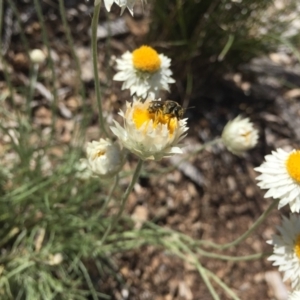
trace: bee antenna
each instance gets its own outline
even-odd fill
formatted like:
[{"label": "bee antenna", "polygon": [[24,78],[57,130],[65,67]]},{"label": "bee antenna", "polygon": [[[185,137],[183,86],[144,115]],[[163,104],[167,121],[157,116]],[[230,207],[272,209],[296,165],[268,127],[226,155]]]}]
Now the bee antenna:
[{"label": "bee antenna", "polygon": [[191,106],[193,107],[188,107],[183,110],[185,110],[192,109],[190,108],[195,108],[195,106]]}]

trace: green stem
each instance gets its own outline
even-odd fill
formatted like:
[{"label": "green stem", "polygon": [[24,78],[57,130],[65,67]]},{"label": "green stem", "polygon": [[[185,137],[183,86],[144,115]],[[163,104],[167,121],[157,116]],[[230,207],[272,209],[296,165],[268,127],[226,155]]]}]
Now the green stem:
[{"label": "green stem", "polygon": [[244,240],[254,231],[255,231],[258,226],[266,219],[273,209],[274,208],[278,205],[279,199],[273,201],[272,202],[266,211],[263,212],[263,213],[247,231],[238,238],[235,240],[231,242],[226,244],[220,245],[207,241],[204,242],[206,243],[202,243],[200,244],[205,244],[210,247],[222,250],[233,247],[237,245]]},{"label": "green stem", "polygon": [[100,244],[104,244],[105,241],[107,237],[112,230],[115,226],[119,220],[122,214],[128,197],[132,190],[134,186],[134,185],[139,177],[140,172],[143,164],[143,162],[140,158],[137,165],[131,181],[124,194],[121,200],[121,205],[118,213],[113,220],[109,225],[100,242]]},{"label": "green stem", "polygon": [[[0,0],[0,33],[2,33],[3,23],[3,0]],[[0,45],[2,45],[2,34],[0,34]],[[1,52],[2,55],[2,48],[0,52]]]},{"label": "green stem", "polygon": [[19,273],[23,272],[26,269],[31,267],[36,264],[34,261],[30,260],[27,261],[28,258],[26,256],[25,260],[23,256],[22,258],[22,264],[21,264],[17,267],[13,269],[8,273],[5,274],[5,276],[1,276],[0,283],[0,285],[2,285],[4,280],[7,280]]},{"label": "green stem", "polygon": [[[167,236],[176,236],[178,240],[179,240],[188,245],[197,251],[197,253],[203,256],[222,260],[231,261],[247,261],[261,258],[265,257],[269,255],[268,253],[261,253],[244,256],[232,257],[234,256],[222,255],[205,251],[200,248],[200,246],[209,246],[214,248],[223,247],[223,245],[218,245],[209,241],[198,241],[186,235],[167,228],[163,228],[151,222],[145,222],[145,224],[151,228],[153,228],[156,232],[160,231]],[[267,212],[271,211],[274,206],[272,203],[268,210],[259,218],[260,220],[264,214],[265,218],[268,214]],[[255,228],[250,228],[251,233],[259,224],[254,223]],[[243,236],[250,233],[248,230]]]},{"label": "green stem", "polygon": [[105,212],[109,203],[116,188],[118,184],[119,180],[119,174],[117,174],[114,178],[114,182],[109,192],[109,193],[106,198],[103,207],[102,206],[98,214],[99,216],[104,212]]},{"label": "green stem", "polygon": [[29,95],[27,101],[27,114],[30,115],[30,105],[33,99],[34,95],[34,91],[37,81],[39,66],[38,64],[34,63],[32,71],[32,74],[30,78],[29,89]]},{"label": "green stem", "polygon": [[242,256],[234,256],[222,255],[210,252],[205,251],[201,249],[197,249],[197,251],[201,256],[218,259],[220,260],[231,261],[245,261],[254,260],[258,259],[263,258],[269,255],[268,253],[259,253],[250,255]]},{"label": "green stem", "polygon": [[[194,253],[190,250],[188,246],[179,240],[176,240],[176,241],[179,245],[180,249],[181,248],[188,253],[193,260],[192,262],[186,259],[186,257],[184,257],[185,260],[189,262],[194,264],[196,267],[203,280],[211,295],[214,300],[220,300],[220,299],[217,293],[211,283],[207,275],[206,270],[199,261]],[[180,250],[178,248],[177,251],[172,250],[176,253],[177,252],[182,253],[178,251]]]},{"label": "green stem", "polygon": [[0,242],[0,247],[1,247],[6,244],[10,239],[11,241],[11,238],[15,237],[20,231],[20,229],[16,227],[13,227],[8,233],[6,236],[2,237],[2,240]]},{"label": "green stem", "polygon": [[80,83],[80,88],[82,97],[84,97],[85,93],[85,89],[83,83],[81,79],[81,69],[79,60],[75,50],[74,41],[66,18],[66,14],[63,0],[59,0],[59,8],[62,21],[67,40],[72,56],[75,62],[75,65],[78,78],[77,78]]},{"label": "green stem", "polygon": [[96,97],[97,101],[99,117],[99,122],[100,128],[106,137],[108,137],[108,134],[105,127],[105,121],[104,121],[102,105],[101,100],[100,86],[99,79],[98,70],[98,66],[97,61],[98,63],[97,44],[97,32],[99,15],[101,6],[101,1],[99,5],[95,6],[91,25],[92,29],[92,35],[91,39],[92,45],[92,56],[93,68],[95,84]]},{"label": "green stem", "polygon": [[[21,15],[19,11],[18,12],[17,4],[16,6],[17,1],[9,0],[7,0],[8,3],[14,14],[16,18],[17,23],[19,27],[20,28],[22,29],[24,25],[21,19]],[[28,39],[27,39],[25,34],[25,30],[20,30],[19,34],[20,34],[22,45],[26,51],[28,56],[29,53],[29,46]],[[2,45],[1,43],[0,45]]]},{"label": "green stem", "polygon": [[3,69],[4,77],[6,84],[8,85],[9,95],[11,99],[13,108],[14,110],[16,105],[15,106],[14,95],[14,90],[10,75],[8,71],[8,68],[7,63],[2,54],[0,50],[0,61],[1,61],[3,65]]},{"label": "green stem", "polygon": [[[108,19],[107,27],[108,33],[107,37],[105,41],[105,52],[106,57],[111,57],[112,53],[112,47],[111,43],[112,37],[112,24],[111,26],[112,22],[113,19],[111,14],[106,10],[105,9],[106,17],[107,21]],[[109,82],[108,82],[111,86],[112,74],[112,67],[107,58],[105,68],[106,72],[106,76],[109,80]]]},{"label": "green stem", "polygon": [[198,270],[198,271],[207,287],[210,293],[214,300],[220,300],[220,299],[214,288],[211,283],[207,275],[206,269],[202,267],[202,265],[197,261],[195,261],[195,265]]},{"label": "green stem", "polygon": [[[118,240],[115,241],[113,241],[113,243],[103,245],[99,243],[96,244],[100,246],[98,248],[98,252],[95,253],[102,253],[106,255],[107,255],[108,252],[110,255],[116,253],[120,253],[120,248],[122,252],[126,252],[126,251],[140,248],[145,245],[149,245],[150,244],[143,240],[118,241]],[[0,262],[2,262],[2,258],[0,258]]]},{"label": "green stem", "polygon": [[228,295],[231,296],[232,299],[236,300],[240,300],[240,298],[236,296],[236,294],[217,276],[213,273],[206,269],[205,269],[208,276],[212,278]]},{"label": "green stem", "polygon": [[98,300],[97,293],[94,287],[94,285],[88,272],[85,266],[82,262],[83,261],[79,261],[79,267],[83,275],[90,290],[91,294],[93,300]]},{"label": "green stem", "polygon": [[74,137],[75,140],[78,140],[78,143],[84,143],[85,131],[87,127],[91,117],[91,113],[85,101],[86,97],[86,91],[84,83],[82,79],[82,71],[79,59],[77,54],[75,50],[76,48],[71,32],[70,27],[68,24],[66,16],[66,12],[63,0],[59,0],[59,8],[62,21],[64,29],[70,50],[73,58],[75,62],[75,66],[77,75],[78,85],[78,90],[80,95],[82,100],[83,106],[82,113],[83,111],[83,117],[80,128],[75,134]]},{"label": "green stem", "polygon": [[40,25],[41,27],[43,44],[46,45],[47,50],[49,66],[51,70],[51,81],[53,98],[51,101],[51,109],[53,117],[52,119],[52,123],[51,127],[52,127],[51,133],[52,137],[55,133],[56,115],[55,111],[57,107],[58,103],[58,97],[56,85],[57,80],[54,61],[53,61],[51,53],[51,48],[50,43],[47,32],[45,19],[41,8],[41,2],[38,0],[34,0],[34,4]]}]

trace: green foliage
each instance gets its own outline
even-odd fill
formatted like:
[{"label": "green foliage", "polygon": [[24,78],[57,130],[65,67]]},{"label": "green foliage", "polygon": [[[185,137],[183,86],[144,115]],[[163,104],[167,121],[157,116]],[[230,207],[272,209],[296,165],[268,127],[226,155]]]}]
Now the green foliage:
[{"label": "green foliage", "polygon": [[[266,15],[267,9],[272,5],[272,1],[266,0],[244,0],[240,1],[224,0],[178,0],[174,1],[162,0],[156,0],[153,4],[153,17],[149,37],[150,43],[161,47],[174,59],[181,74],[185,77],[188,70],[191,68],[199,73],[199,69],[205,75],[207,70],[211,68],[221,70],[225,67],[233,68],[242,62],[248,61],[251,58],[270,51],[280,43],[269,36],[270,34],[279,35],[287,24],[284,24],[275,17],[271,19],[271,11]],[[172,46],[172,51],[167,52]]]},{"label": "green foliage", "polygon": [[[76,168],[76,164],[82,153],[75,149],[69,149],[71,154],[58,159],[51,158],[51,169],[44,170],[46,153],[39,147],[22,144],[22,140],[29,141],[29,134],[23,131],[21,139],[14,149],[7,149],[11,155],[15,155],[15,165],[2,169],[0,183],[2,190],[0,217],[0,240],[2,252],[1,259],[1,268],[0,291],[4,299],[85,299],[93,290],[88,291],[88,282],[89,278],[85,269],[84,261],[91,258],[100,261],[101,253],[98,242],[108,225],[109,217],[105,217],[101,209],[105,201],[101,185],[98,179],[83,180],[79,178],[80,173]],[[5,155],[1,160],[6,160]],[[34,132],[31,127],[30,133]]]}]

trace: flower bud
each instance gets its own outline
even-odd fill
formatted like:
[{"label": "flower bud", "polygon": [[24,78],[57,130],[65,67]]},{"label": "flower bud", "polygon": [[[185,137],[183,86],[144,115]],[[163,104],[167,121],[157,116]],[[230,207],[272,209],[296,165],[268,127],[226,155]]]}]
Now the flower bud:
[{"label": "flower bud", "polygon": [[42,50],[38,49],[36,49],[32,50],[29,54],[29,56],[31,60],[34,64],[38,64],[39,65],[43,64],[46,58],[46,56],[44,52]]},{"label": "flower bud", "polygon": [[104,178],[108,178],[113,176],[120,171],[123,165],[123,156],[120,147],[117,143],[113,143],[110,139],[101,139],[98,141],[93,141],[88,143],[86,151],[87,153],[87,162],[88,166],[94,174],[100,176]]},{"label": "flower bud", "polygon": [[257,144],[258,136],[258,131],[254,128],[253,123],[250,122],[249,118],[242,119],[240,115],[233,120],[228,122],[224,128],[222,134],[222,140],[227,149],[235,155],[240,156],[246,151],[252,148]]}]

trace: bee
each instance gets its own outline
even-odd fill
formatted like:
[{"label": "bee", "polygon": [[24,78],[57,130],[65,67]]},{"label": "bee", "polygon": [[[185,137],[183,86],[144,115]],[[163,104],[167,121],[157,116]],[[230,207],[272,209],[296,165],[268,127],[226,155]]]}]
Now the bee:
[{"label": "bee", "polygon": [[183,118],[184,110],[178,103],[172,100],[168,100],[164,101],[152,101],[149,106],[148,108],[148,112],[151,113],[162,113],[162,115],[167,115],[171,118],[176,117],[178,120]]}]

